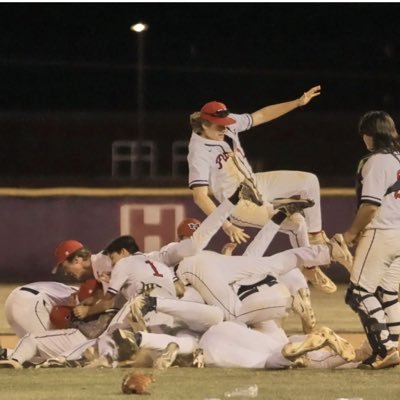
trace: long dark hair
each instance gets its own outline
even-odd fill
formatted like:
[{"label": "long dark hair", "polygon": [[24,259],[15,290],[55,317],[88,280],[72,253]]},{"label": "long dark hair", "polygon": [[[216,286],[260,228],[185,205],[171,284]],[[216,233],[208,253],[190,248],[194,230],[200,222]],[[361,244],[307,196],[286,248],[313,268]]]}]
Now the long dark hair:
[{"label": "long dark hair", "polygon": [[366,135],[373,138],[373,152],[376,153],[381,152],[387,153],[400,152],[400,145],[399,138],[394,121],[389,114],[383,111],[369,111],[360,118],[358,126],[359,135]]}]

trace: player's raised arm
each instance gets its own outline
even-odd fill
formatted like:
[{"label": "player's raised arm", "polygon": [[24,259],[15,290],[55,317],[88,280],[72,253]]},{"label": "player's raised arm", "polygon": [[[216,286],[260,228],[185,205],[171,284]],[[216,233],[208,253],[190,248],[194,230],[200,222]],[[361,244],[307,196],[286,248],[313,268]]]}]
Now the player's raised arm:
[{"label": "player's raised arm", "polygon": [[[194,202],[206,215],[210,215],[217,207],[208,194],[208,186],[201,186],[199,187],[195,187],[192,189]],[[245,233],[244,229],[238,227],[231,223],[231,222],[227,220],[223,223],[222,228],[229,237],[232,242],[241,243],[245,243],[249,239],[249,235]]]},{"label": "player's raised arm", "polygon": [[290,101],[267,106],[251,114],[253,121],[253,127],[267,122],[277,118],[299,107],[307,105],[313,98],[320,95],[322,86],[318,85],[303,93],[303,94],[300,98]]}]

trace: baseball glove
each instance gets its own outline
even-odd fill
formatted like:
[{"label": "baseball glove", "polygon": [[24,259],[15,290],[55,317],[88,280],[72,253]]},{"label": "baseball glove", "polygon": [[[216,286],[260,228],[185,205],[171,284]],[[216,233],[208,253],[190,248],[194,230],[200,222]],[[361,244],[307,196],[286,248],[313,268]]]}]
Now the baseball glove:
[{"label": "baseball glove", "polygon": [[151,394],[147,390],[148,386],[155,380],[152,375],[141,374],[135,373],[129,373],[123,378],[122,385],[122,392],[126,394]]}]

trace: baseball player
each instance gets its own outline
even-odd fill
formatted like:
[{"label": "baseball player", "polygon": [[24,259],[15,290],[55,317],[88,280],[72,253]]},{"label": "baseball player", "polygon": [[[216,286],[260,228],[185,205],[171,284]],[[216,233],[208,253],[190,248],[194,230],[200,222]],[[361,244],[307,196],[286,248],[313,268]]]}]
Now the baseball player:
[{"label": "baseball player", "polygon": [[[82,321],[74,320],[72,312],[73,307],[76,303],[75,298],[72,305],[63,306],[55,305],[49,311],[49,319],[53,328],[58,328],[45,331],[37,331],[29,332],[20,339],[14,350],[7,349],[7,357],[0,363],[0,367],[6,367],[20,369],[25,362],[34,360],[37,362],[41,359],[56,358],[62,356],[67,358],[70,353],[76,353],[79,348],[81,353],[94,342],[89,339],[97,339],[105,330],[116,310],[107,310],[108,312],[101,315],[98,320]],[[82,302],[89,301],[97,295],[103,296],[102,291],[99,285],[95,285],[90,280],[83,283],[76,293],[77,300]],[[103,339],[104,343],[109,342],[112,338]],[[117,347],[115,341],[113,348]]]},{"label": "baseball player", "polygon": [[[316,86],[307,91],[297,100],[265,107],[251,114],[231,114],[223,103],[213,101],[204,105],[200,111],[191,115],[191,125],[193,130],[189,144],[188,162],[189,170],[189,186],[192,190],[194,201],[208,216],[216,207],[209,194],[211,194],[220,202],[226,197],[226,193],[244,179],[248,180],[258,192],[258,205],[243,200],[232,215],[230,220],[224,223],[223,228],[232,242],[242,242],[247,239],[243,230],[238,226],[249,226],[261,228],[272,215],[273,207],[271,203],[276,198],[286,198],[296,195],[314,200],[315,205],[304,212],[311,244],[320,244],[326,242],[326,237],[322,231],[319,182],[315,175],[298,171],[273,171],[254,174],[239,140],[239,133],[279,117],[296,108],[305,105],[320,93],[320,86]],[[336,291],[336,285],[318,268],[309,271],[307,278],[316,286],[329,293]],[[286,224],[281,227],[289,235],[292,246],[305,246],[309,244],[305,238],[294,234],[299,226]]]},{"label": "baseball player", "polygon": [[370,111],[362,116],[359,122],[358,130],[369,153],[359,164],[357,192],[358,198],[358,210],[349,228],[343,235],[349,245],[357,244],[353,269],[351,270],[350,283],[346,297],[346,303],[358,314],[373,352],[372,356],[362,363],[363,368],[379,369],[394,366],[400,363],[398,348],[400,329],[400,306],[398,301],[400,278],[400,151],[399,137],[393,119],[385,111]]},{"label": "baseball player", "polygon": [[[279,281],[288,288],[293,299],[292,306],[293,311],[299,315],[301,319],[304,333],[310,333],[315,326],[316,320],[314,311],[311,304],[311,298],[307,283],[303,274],[296,268],[279,277]],[[279,229],[279,225],[273,223],[274,216],[257,234],[247,247],[242,256],[249,256],[262,257],[273,237]],[[186,218],[179,224],[177,229],[179,238],[188,238],[192,236],[197,229],[201,226],[199,220],[192,218]],[[231,253],[222,252],[225,255],[231,255]],[[190,287],[193,291],[194,289]]]},{"label": "baseball player", "polygon": [[238,319],[243,322],[250,324],[260,321],[284,317],[291,304],[291,294],[284,285],[277,282],[279,276],[297,267],[319,265],[330,263],[330,257],[339,262],[349,263],[348,249],[342,241],[331,240],[329,247],[325,245],[316,245],[288,250],[269,257],[257,257],[227,256],[205,250],[194,256],[184,258],[180,263],[177,270],[178,277],[185,284],[190,284],[200,293],[207,304],[218,306],[222,308],[226,320]]},{"label": "baseball player", "polygon": [[47,331],[53,328],[50,319],[50,314],[51,310],[54,305],[76,305],[75,296],[78,289],[58,282],[36,282],[17,287],[10,293],[5,302],[5,313],[6,319],[11,328],[16,335],[21,338],[28,333],[38,333]]},{"label": "baseball player", "polygon": [[[67,240],[62,242],[56,247],[55,252],[56,266],[53,268],[52,273],[62,272],[81,282],[94,277],[98,281],[102,284],[104,293],[106,293],[109,286],[109,282],[112,268],[112,263],[110,258],[102,252],[94,254],[80,242],[75,240]],[[137,250],[137,244],[130,235],[126,235],[119,238],[121,244],[122,241],[125,249],[132,254]],[[118,296],[114,299],[113,306],[119,308],[125,303],[126,299],[122,296]]]},{"label": "baseball player", "polygon": [[[324,327],[306,336],[295,336],[288,338],[281,329],[276,326],[273,321],[270,321],[270,331],[266,333],[261,333],[235,321],[225,321],[210,328],[200,339],[199,346],[203,349],[205,365],[214,367],[237,368],[257,368],[278,369],[287,368],[291,366],[307,366],[313,368],[334,368],[354,359],[355,353],[351,344],[328,328]],[[309,356],[306,360],[298,358],[310,352]],[[332,352],[321,348],[329,346]]]},{"label": "baseball player", "polygon": [[101,252],[94,254],[80,242],[75,240],[67,240],[58,244],[55,251],[56,266],[52,269],[52,273],[55,274],[61,272],[72,277],[78,281],[84,281],[87,279],[94,278],[103,283],[104,289],[106,292],[108,286],[106,277],[111,273],[111,260]]},{"label": "baseball player", "polygon": [[[230,215],[234,209],[235,205],[230,201],[224,200],[218,207],[202,224],[198,225],[196,220],[183,221],[178,228],[178,236],[183,237],[190,237],[190,239],[183,240],[179,243],[173,243],[167,246],[155,255],[151,256],[162,260],[168,265],[173,266],[182,261],[183,258],[199,253],[202,248],[207,244],[210,238],[222,224],[226,217]],[[282,202],[277,211],[262,230],[263,234],[262,242],[267,244],[267,232],[270,233],[269,237],[270,241],[279,228],[279,225],[288,217],[295,215],[300,210],[313,204],[311,201],[289,200],[289,202]],[[270,286],[274,286],[261,295],[264,296],[268,294],[271,302],[273,297],[278,297],[274,303],[275,307],[267,307],[269,314],[273,309],[277,311],[279,316],[282,316],[282,309],[286,310],[288,301],[292,299],[284,286],[278,284],[275,286],[271,284]],[[253,297],[245,302],[245,303],[251,303],[255,297]],[[282,308],[278,307],[281,298]],[[263,289],[267,287],[260,284],[259,286]],[[278,317],[268,314],[269,318]],[[264,277],[257,279],[263,281]],[[189,243],[189,251],[186,251]],[[211,252],[204,252],[208,255]],[[225,259],[226,263],[230,261]]]}]

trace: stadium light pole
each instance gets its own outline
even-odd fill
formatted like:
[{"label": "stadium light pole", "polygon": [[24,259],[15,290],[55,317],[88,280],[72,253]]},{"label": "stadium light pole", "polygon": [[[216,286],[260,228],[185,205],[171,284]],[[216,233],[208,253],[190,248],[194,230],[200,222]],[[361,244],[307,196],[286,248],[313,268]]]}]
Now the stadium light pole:
[{"label": "stadium light pole", "polygon": [[[141,148],[141,143],[144,137],[144,115],[145,109],[144,105],[145,101],[144,76],[144,46],[145,48],[144,40],[145,32],[149,29],[149,25],[143,22],[138,22],[130,26],[130,31],[137,33],[137,135],[139,148]],[[140,177],[141,168],[140,157],[141,151],[139,150],[138,159],[138,174]]]}]

